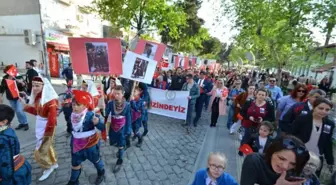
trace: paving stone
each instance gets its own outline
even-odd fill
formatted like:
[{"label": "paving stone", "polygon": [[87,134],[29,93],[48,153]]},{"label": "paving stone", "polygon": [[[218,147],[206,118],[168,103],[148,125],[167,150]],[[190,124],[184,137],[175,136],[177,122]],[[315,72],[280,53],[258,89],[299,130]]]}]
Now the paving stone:
[{"label": "paving stone", "polygon": [[147,175],[149,179],[149,180],[154,181],[158,180],[156,174],[153,170],[148,170],[150,171],[146,171]]},{"label": "paving stone", "polygon": [[128,181],[130,185],[140,185],[140,181],[136,178],[128,178]]}]

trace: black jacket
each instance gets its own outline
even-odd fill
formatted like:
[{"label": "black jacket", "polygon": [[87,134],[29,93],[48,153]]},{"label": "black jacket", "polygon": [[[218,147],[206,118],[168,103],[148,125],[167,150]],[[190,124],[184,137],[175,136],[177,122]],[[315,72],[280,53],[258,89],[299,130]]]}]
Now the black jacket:
[{"label": "black jacket", "polygon": [[[9,76],[7,73],[3,78],[1,82],[0,90],[0,94],[4,94],[2,93],[6,92],[6,96],[8,100],[18,100],[18,96],[17,98],[13,98],[11,93],[7,85],[6,80],[7,78],[8,80]],[[17,87],[19,91],[24,91],[24,86],[23,86],[19,83],[17,83]],[[22,80],[22,77],[16,77],[16,79],[20,79],[21,78]]]},{"label": "black jacket", "polygon": [[110,80],[112,79],[104,76],[102,81],[104,93],[106,94],[106,93],[110,86]]},{"label": "black jacket", "polygon": [[176,90],[180,91],[182,89],[183,85],[186,81],[186,78],[184,76],[180,76],[174,75],[172,78],[172,82],[170,88],[169,86],[169,90]]},{"label": "black jacket", "polygon": [[300,102],[296,103],[286,112],[281,121],[281,129],[282,131],[287,133],[291,131],[290,130],[292,126],[292,124],[299,115],[306,115],[310,113],[311,113],[311,111],[308,104],[308,101],[304,102]]},{"label": "black jacket", "polygon": [[34,69],[28,69],[26,73],[26,82],[28,95],[30,95],[32,88],[32,81],[35,76],[38,76],[38,74],[36,70]]},{"label": "black jacket", "polygon": [[[246,141],[247,142],[243,144],[248,144],[253,150],[253,152],[257,152],[258,153],[260,148],[261,148],[259,141],[259,135],[257,134],[252,134],[250,135],[248,134]],[[272,139],[269,137],[268,137],[263,150],[263,153],[265,153],[266,149],[269,147],[272,142]]]},{"label": "black jacket", "polygon": [[[327,162],[327,164],[332,165],[334,164],[333,150],[332,147],[332,136],[334,128],[334,123],[330,120],[328,118],[324,118],[323,121],[322,127],[320,128],[321,130],[322,128],[320,138],[319,136],[318,146],[320,153],[320,155],[324,155],[325,158]],[[300,115],[294,122],[291,129],[291,134],[299,138],[302,142],[306,143],[309,141],[313,127],[313,122],[312,124],[313,118],[312,113],[310,113],[306,115]]]}]

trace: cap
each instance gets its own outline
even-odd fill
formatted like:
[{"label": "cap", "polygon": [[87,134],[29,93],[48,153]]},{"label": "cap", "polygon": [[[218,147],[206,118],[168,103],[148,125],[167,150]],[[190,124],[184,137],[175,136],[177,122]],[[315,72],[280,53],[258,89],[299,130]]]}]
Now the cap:
[{"label": "cap", "polygon": [[73,93],[75,101],[80,104],[85,105],[85,107],[89,109],[89,110],[93,110],[94,108],[94,103],[93,98],[90,93],[83,91],[77,90],[73,90]]}]

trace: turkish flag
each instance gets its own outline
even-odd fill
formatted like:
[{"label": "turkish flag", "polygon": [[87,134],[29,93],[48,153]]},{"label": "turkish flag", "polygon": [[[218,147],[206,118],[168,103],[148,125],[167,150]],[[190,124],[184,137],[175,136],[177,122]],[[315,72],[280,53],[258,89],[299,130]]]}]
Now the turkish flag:
[{"label": "turkish flag", "polygon": [[19,97],[19,93],[15,80],[12,80],[6,79],[7,86],[10,91],[13,98],[15,98]]},{"label": "turkish flag", "polygon": [[243,144],[239,149],[239,152],[240,150],[243,154],[247,155],[253,153],[253,151],[251,147],[247,144]]},{"label": "turkish flag", "polygon": [[15,78],[16,77],[18,73],[17,68],[13,65],[11,65],[11,66],[7,71],[6,73],[11,76]]}]

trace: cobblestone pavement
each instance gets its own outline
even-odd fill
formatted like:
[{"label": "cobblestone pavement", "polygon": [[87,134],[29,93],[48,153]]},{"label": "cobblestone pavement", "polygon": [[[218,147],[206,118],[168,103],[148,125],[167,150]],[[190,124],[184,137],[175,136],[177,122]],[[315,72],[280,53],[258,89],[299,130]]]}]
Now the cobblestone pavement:
[{"label": "cobblestone pavement", "polygon": [[[187,185],[190,178],[191,178],[197,156],[201,148],[208,124],[202,124],[192,130],[191,134],[187,135],[184,128],[181,125],[183,121],[165,117],[150,114],[149,125],[149,134],[144,138],[144,142],[141,148],[136,148],[134,145],[125,152],[124,163],[123,168],[116,174],[112,174],[112,168],[116,161],[117,148],[110,146],[104,142],[101,143],[101,155],[105,165],[106,174],[105,185],[135,185],[139,184],[144,185]],[[42,182],[38,182],[38,178],[42,175],[42,170],[33,158],[33,154],[34,144],[21,149],[21,153],[27,158],[33,167],[32,174],[33,185],[63,185],[67,183],[70,177],[71,169],[71,157],[70,152],[69,139],[63,135],[57,135],[55,146],[58,157],[59,168],[46,180]],[[94,182],[96,175],[96,168],[87,160],[83,165],[83,169],[80,178],[80,185],[88,185]],[[201,119],[200,122],[206,122],[206,119]],[[205,117],[209,116],[207,113]]]}]

